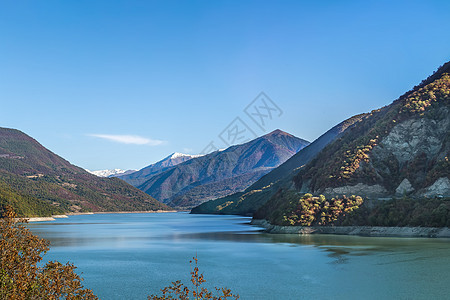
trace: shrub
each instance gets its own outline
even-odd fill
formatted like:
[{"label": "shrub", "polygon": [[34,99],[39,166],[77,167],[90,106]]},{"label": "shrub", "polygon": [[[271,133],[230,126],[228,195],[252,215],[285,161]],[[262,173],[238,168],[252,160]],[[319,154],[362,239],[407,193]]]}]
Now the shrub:
[{"label": "shrub", "polygon": [[216,292],[220,294],[214,297],[213,292],[208,291],[205,287],[200,287],[205,281],[203,274],[199,274],[198,261],[197,257],[193,257],[193,262],[191,259],[190,264],[194,262],[195,266],[191,272],[191,277],[192,289],[190,289],[178,280],[179,281],[172,282],[172,285],[161,289],[162,296],[152,295],[147,298],[150,300],[177,299],[190,299],[189,296],[191,295],[193,299],[199,300],[202,299],[222,300],[226,300],[230,298],[238,299],[239,295],[232,294],[231,290],[226,288],[215,288]]},{"label": "shrub", "polygon": [[335,198],[328,200],[322,195],[315,197],[311,194],[306,194],[297,201],[292,203],[290,208],[283,218],[284,223],[288,225],[299,225],[303,226],[320,225],[333,225],[338,219],[343,217],[357,209],[363,203],[363,199],[358,196]]},{"label": "shrub", "polygon": [[17,219],[17,214],[8,206],[3,210],[0,222],[0,299],[7,299],[99,299],[88,289],[84,289],[81,283],[82,279],[73,271],[77,268],[71,264],[62,265],[61,263],[51,261],[47,263],[42,267],[38,267],[38,263],[42,261],[42,257],[49,249],[49,242],[34,235],[22,223],[27,221],[23,219]]}]

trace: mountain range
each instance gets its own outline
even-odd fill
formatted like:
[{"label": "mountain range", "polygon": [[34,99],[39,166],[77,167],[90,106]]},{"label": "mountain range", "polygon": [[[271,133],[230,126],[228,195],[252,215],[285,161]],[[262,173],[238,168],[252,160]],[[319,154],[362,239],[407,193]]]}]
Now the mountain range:
[{"label": "mountain range", "polygon": [[48,150],[31,137],[18,130],[5,128],[0,128],[0,204],[10,204],[21,216],[44,216],[53,214],[70,212],[105,211],[136,211],[169,210],[169,207],[159,202],[147,194],[116,178],[101,178],[91,174],[79,167],[73,165],[64,159]]},{"label": "mountain range", "polygon": [[202,156],[203,155],[194,155],[186,154],[175,152],[165,158],[138,171],[132,172],[128,174],[119,174],[118,177],[123,180],[131,184],[137,188],[152,177],[188,160]]},{"label": "mountain range", "polygon": [[[429,77],[389,105],[348,119],[332,128],[311,143],[279,130],[274,131],[244,144],[234,146],[202,156],[174,153],[162,160],[137,171],[109,170],[97,171],[98,177],[74,165],[45,148],[35,140],[22,132],[14,129],[0,128],[0,204],[11,204],[21,216],[41,216],[58,213],[96,211],[142,211],[166,209],[170,206],[185,209],[194,207],[192,213],[234,214],[251,215],[256,219],[264,219],[273,224],[287,225],[297,222],[301,216],[299,203],[329,207],[328,203],[335,203],[338,210],[341,202],[334,200],[328,202],[323,199],[351,199],[343,201],[350,205],[368,200],[373,204],[392,198],[415,199],[426,205],[428,199],[450,197],[450,62],[447,62]],[[448,209],[435,200],[440,209],[435,216],[447,215]],[[344,198],[355,194],[358,198]],[[419,204],[415,202],[414,215]],[[107,176],[120,178],[107,178],[98,176]],[[414,216],[410,214],[409,219],[414,220]]]},{"label": "mountain range", "polygon": [[[241,145],[232,146],[224,150],[218,151],[202,156],[192,158],[192,157],[177,156],[177,158],[187,160],[172,166],[166,165],[167,159],[131,174],[118,177],[142,190],[158,200],[171,206],[181,208],[190,208],[203,202],[243,190],[309,144],[310,143],[280,130],[276,130],[268,134]],[[165,170],[159,166],[164,165]]]},{"label": "mountain range", "polygon": [[356,195],[374,201],[405,197],[425,200],[432,197],[450,197],[450,165],[449,161],[450,149],[450,62],[447,62],[432,75],[389,105],[373,111],[353,117],[336,126],[287,161],[259,180],[243,192],[205,203],[193,209],[192,213],[209,213],[248,214],[257,219],[265,219],[274,224],[286,224],[286,216],[291,215],[296,199],[307,193],[317,195],[322,194],[326,197],[338,197]]},{"label": "mountain range", "polygon": [[327,145],[341,135],[355,124],[361,121],[367,115],[361,114],[348,119],[333,127],[310,144],[298,152],[278,167],[273,169],[267,174],[263,176],[244,191],[235,193],[230,195],[206,202],[192,209],[191,213],[225,214],[253,215],[254,212],[271,197],[272,193],[277,190],[284,184],[288,183],[293,174],[297,172],[299,167],[303,166],[307,163]]},{"label": "mountain range", "polygon": [[90,173],[99,177],[116,177],[125,175],[130,174],[137,171],[138,170],[131,170],[113,169],[101,170],[91,171],[86,169],[86,171]]}]

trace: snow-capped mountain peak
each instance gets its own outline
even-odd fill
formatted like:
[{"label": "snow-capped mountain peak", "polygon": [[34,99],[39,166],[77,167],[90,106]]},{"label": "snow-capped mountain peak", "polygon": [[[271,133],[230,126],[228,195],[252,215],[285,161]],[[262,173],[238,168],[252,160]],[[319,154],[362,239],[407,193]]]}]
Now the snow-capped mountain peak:
[{"label": "snow-capped mountain peak", "polygon": [[86,169],[86,171],[99,177],[115,177],[121,175],[129,174],[134,172],[137,170],[127,170],[117,169],[103,170],[91,171]]},{"label": "snow-capped mountain peak", "polygon": [[202,156],[203,155],[194,155],[186,154],[177,152],[173,152],[175,153],[171,154],[170,159],[175,159],[181,157],[187,157],[194,158]]}]

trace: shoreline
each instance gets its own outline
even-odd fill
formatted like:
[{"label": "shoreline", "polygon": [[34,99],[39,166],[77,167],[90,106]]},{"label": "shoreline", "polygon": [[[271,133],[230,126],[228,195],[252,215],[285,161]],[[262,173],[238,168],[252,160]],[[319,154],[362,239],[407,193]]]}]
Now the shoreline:
[{"label": "shoreline", "polygon": [[250,223],[252,225],[256,225],[264,228],[266,233],[275,234],[296,234],[300,235],[319,234],[351,235],[355,236],[378,237],[429,238],[450,238],[450,227],[444,227],[440,228],[434,227],[387,227],[365,226],[313,226],[309,227],[303,226],[292,226],[272,225],[266,220],[257,220],[253,219]]},{"label": "shoreline", "polygon": [[[147,213],[166,213],[179,212],[175,210],[157,210],[155,211],[121,211],[103,212],[94,212],[82,213],[85,214],[125,214],[132,213],[130,214]],[[70,215],[69,213],[68,215]]]},{"label": "shoreline", "polygon": [[128,211],[106,212],[87,212],[73,213],[69,213],[61,215],[53,215],[50,217],[32,217],[26,218],[28,217],[22,218],[27,220],[27,222],[36,222],[55,221],[56,219],[63,218],[68,218],[69,216],[84,215],[105,214],[125,214],[130,213],[134,214],[141,213],[167,213],[178,212],[175,210],[168,211],[162,210],[158,210],[154,211]]}]

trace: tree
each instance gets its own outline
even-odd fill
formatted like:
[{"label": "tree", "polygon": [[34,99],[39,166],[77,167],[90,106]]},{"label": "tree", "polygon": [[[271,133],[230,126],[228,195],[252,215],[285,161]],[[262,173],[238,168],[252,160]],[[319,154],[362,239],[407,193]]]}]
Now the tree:
[{"label": "tree", "polygon": [[[0,299],[47,299],[51,300],[62,299],[84,299],[89,300],[98,299],[90,289],[86,289],[81,285],[82,278],[73,271],[77,268],[72,264],[68,263],[64,265],[56,261],[49,261],[42,267],[38,266],[43,256],[49,249],[49,241],[38,237],[22,224],[28,222],[24,219],[18,219],[16,214],[10,206],[6,206],[0,213]],[[193,299],[227,300],[231,298],[238,299],[239,295],[233,295],[229,289],[223,288],[215,288],[218,295],[214,296],[212,292],[201,286],[205,281],[203,274],[199,274],[198,260],[196,256],[191,263],[195,262],[195,266],[191,272],[192,291],[179,281],[174,282],[169,286],[162,289],[162,296],[149,295],[148,299],[156,300],[165,299],[179,299],[188,300],[191,295]]]},{"label": "tree", "polygon": [[42,261],[42,257],[49,249],[49,241],[40,238],[32,233],[22,224],[27,222],[23,219],[17,219],[17,216],[10,206],[6,206],[2,213],[2,217],[0,221],[0,299],[59,299],[63,298],[68,299],[98,299],[91,290],[83,288],[81,283],[82,279],[73,271],[77,268],[69,263],[65,265],[55,261],[47,262],[42,268],[37,264]]},{"label": "tree", "polygon": [[161,289],[162,296],[152,295],[147,298],[150,300],[156,300],[173,299],[188,300],[191,294],[193,299],[198,300],[208,299],[217,300],[226,300],[230,298],[239,299],[239,295],[232,294],[231,290],[226,288],[215,288],[216,292],[220,294],[214,297],[213,292],[208,291],[205,287],[199,287],[206,281],[202,273],[200,275],[198,265],[198,261],[197,257],[193,257],[193,262],[191,259],[190,264],[195,263],[195,267],[190,271],[191,277],[191,282],[194,288],[190,289],[179,280],[171,283],[173,285]]}]

